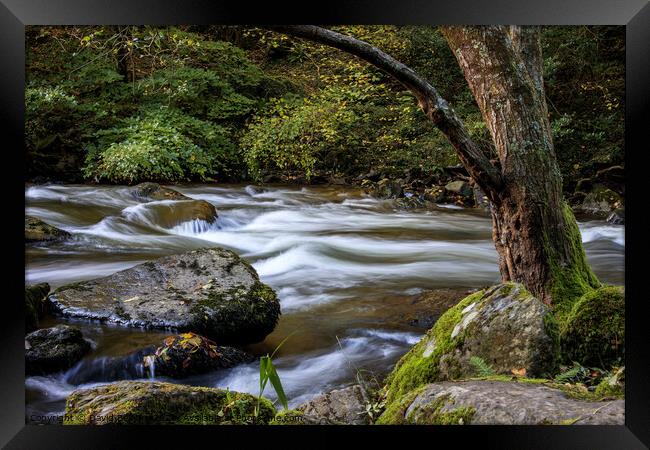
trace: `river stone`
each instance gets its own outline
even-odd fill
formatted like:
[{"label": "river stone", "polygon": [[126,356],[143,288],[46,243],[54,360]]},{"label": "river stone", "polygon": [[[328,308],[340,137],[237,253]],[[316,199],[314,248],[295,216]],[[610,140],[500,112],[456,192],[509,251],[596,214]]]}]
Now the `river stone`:
[{"label": "river stone", "polygon": [[160,382],[134,381],[123,381],[88,389],[76,390],[67,399],[63,425],[100,425],[111,424],[134,425],[169,425],[180,424],[203,425],[232,424],[267,424],[275,415],[275,409],[267,399],[261,399],[257,419],[253,413],[258,402],[257,398],[249,394],[241,393],[214,388],[198,387]]},{"label": "river stone", "polygon": [[375,184],[371,184],[369,189],[369,193],[374,196],[379,198],[386,199],[393,199],[401,197],[403,194],[402,180],[392,180],[385,178]]},{"label": "river stone", "polygon": [[28,242],[53,241],[60,241],[69,238],[71,234],[63,230],[61,230],[39,219],[31,216],[25,215],[25,241]]},{"label": "river stone", "polygon": [[80,330],[75,327],[64,325],[59,325],[54,327],[37,330],[25,336],[25,356],[26,374],[31,375],[37,374],[42,375],[68,369],[90,351],[91,347],[90,343],[84,339]]},{"label": "river stone", "polygon": [[156,224],[165,227],[171,227],[183,222],[194,220],[202,220],[210,223],[214,223],[218,216],[215,206],[204,200],[197,200],[186,196],[175,190],[163,187],[156,183],[147,182],[135,186],[131,192],[136,199],[143,202],[149,202],[172,201],[170,202],[153,203],[147,207],[153,209]]},{"label": "river stone", "polygon": [[[178,201],[152,202],[142,206],[147,209],[142,213],[147,216],[147,219],[155,225],[165,228],[170,228],[185,222],[196,220],[201,220],[211,224],[215,222],[218,216],[215,206],[204,200],[184,200]],[[133,214],[136,221],[139,218],[132,212],[127,212],[127,217]]]},{"label": "river stone", "polygon": [[343,424],[350,425],[364,425],[369,424],[369,417],[365,409],[366,400],[363,390],[358,384],[341,389],[335,390],[322,394],[299,406],[295,409],[303,413],[305,421],[312,424],[329,425]]},{"label": "river stone", "polygon": [[496,374],[510,374],[514,370],[532,377],[541,377],[556,372],[559,351],[558,328],[549,308],[525,290],[522,285],[514,283],[503,283],[470,295],[443,314],[422,339],[398,363],[388,378],[388,393],[391,400],[427,383],[438,381],[458,379],[479,375],[473,357],[481,358]]},{"label": "river stone", "polygon": [[613,211],[621,207],[623,203],[621,196],[617,193],[602,185],[595,185],[592,191],[587,194],[579,208],[581,211],[600,217],[605,218]]},{"label": "river stone", "polygon": [[473,191],[470,185],[466,181],[459,180],[453,181],[447,184],[445,187],[446,190],[463,196],[465,197],[469,197],[473,195]]},{"label": "river stone", "polygon": [[599,402],[579,400],[568,397],[563,391],[539,384],[532,384],[521,382],[493,381],[464,381],[462,382],[441,382],[427,385],[405,409],[404,422],[418,424],[431,424],[446,423],[450,419],[458,423],[462,419],[464,424],[523,425],[554,424],[598,425],[624,425],[624,400],[604,401]]},{"label": "river stone", "polygon": [[49,284],[45,283],[40,283],[25,288],[25,329],[27,333],[38,328],[40,319],[44,314],[47,296],[50,290]]},{"label": "river stone", "polygon": [[249,363],[255,360],[253,356],[236,348],[221,346],[202,336],[192,333],[185,333],[166,338],[161,346],[143,359],[145,368],[153,372],[155,376],[166,376],[174,378],[182,378],[215,370],[230,368],[242,363]]},{"label": "river stone", "polygon": [[219,343],[249,343],[262,341],[274,328],[280,315],[280,305],[275,293],[271,288],[260,282],[256,271],[234,252],[220,248],[204,248],[180,254],[167,256],[120,271],[106,277],[59,287],[49,298],[54,310],[65,316],[87,318],[135,327],[172,329],[197,332]]},{"label": "river stone", "polygon": [[192,199],[175,190],[161,186],[159,184],[151,182],[146,182],[134,186],[131,192],[133,196],[142,201],[176,200],[190,200]]}]

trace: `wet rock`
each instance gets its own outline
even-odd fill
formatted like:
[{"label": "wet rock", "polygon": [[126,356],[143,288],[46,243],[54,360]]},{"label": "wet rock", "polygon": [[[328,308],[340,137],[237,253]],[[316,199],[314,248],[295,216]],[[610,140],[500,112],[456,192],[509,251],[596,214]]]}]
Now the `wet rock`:
[{"label": "wet rock", "polygon": [[329,425],[343,424],[352,425],[364,425],[369,424],[369,417],[366,411],[366,399],[362,388],[358,385],[354,385],[343,389],[334,390],[318,396],[296,408],[299,411],[303,413],[304,420],[312,424]]},{"label": "wet rock", "polygon": [[249,363],[255,360],[253,356],[235,348],[220,346],[204,337],[191,332],[166,338],[162,345],[149,355],[144,357],[144,364],[145,368],[154,372],[156,376],[160,375],[175,378],[181,378],[214,370],[229,368],[244,363]]},{"label": "wet rock", "polygon": [[218,217],[217,211],[214,205],[204,200],[199,200],[193,199],[182,194],[175,190],[163,187],[156,183],[142,183],[133,188],[132,193],[134,197],[143,202],[154,202],[166,200],[171,200],[171,203],[155,203],[151,205],[147,205],[148,213],[153,216],[152,222],[163,227],[172,227],[180,223],[195,220],[201,220],[210,223],[214,223]]},{"label": "wet rock", "polygon": [[192,199],[175,190],[164,187],[156,183],[146,182],[134,186],[131,192],[134,197],[141,201],[179,200],[192,200]]},{"label": "wet rock", "polygon": [[59,325],[55,327],[37,330],[25,336],[25,354],[26,374],[30,375],[51,373],[69,368],[82,358],[91,348],[90,343],[84,339],[81,332],[78,328],[65,325]]},{"label": "wet rock", "polygon": [[170,425],[179,424],[202,425],[231,424],[266,424],[275,417],[275,409],[267,399],[261,399],[258,417],[253,414],[258,401],[253,395],[213,388],[199,387],[159,382],[133,381],[122,381],[117,383],[75,391],[67,398],[64,420],[64,425],[100,425],[111,424],[134,425]]},{"label": "wet rock", "polygon": [[45,283],[42,283],[31,286],[25,288],[25,331],[28,332],[35,330],[39,325],[39,321],[45,313],[47,296],[50,290],[49,284]]},{"label": "wet rock", "polygon": [[401,180],[393,180],[385,178],[375,184],[371,184],[369,191],[370,194],[376,197],[384,199],[393,199],[401,197],[403,194],[403,189],[402,185]]},{"label": "wet rock", "polygon": [[596,185],[591,192],[587,193],[579,208],[582,211],[600,217],[605,218],[613,211],[619,208],[623,205],[623,201],[620,195],[605,186],[600,185]]},{"label": "wet rock", "polygon": [[30,216],[25,216],[25,241],[28,242],[53,241],[60,241],[71,237],[71,234],[63,230],[61,230],[37,218]]},{"label": "wet rock", "polygon": [[204,221],[211,224],[215,222],[218,216],[216,209],[211,203],[203,200],[190,200],[186,201],[179,201],[159,203],[152,203],[144,205],[144,210],[136,212],[129,212],[125,214],[132,220],[138,221],[143,219],[137,214],[143,214],[145,223],[166,228],[171,228],[181,223],[196,220]]},{"label": "wet rock", "polygon": [[446,193],[443,187],[437,186],[432,187],[424,190],[424,199],[430,202],[435,203],[442,203],[446,201]]},{"label": "wet rock", "polygon": [[207,248],[165,257],[138,265],[103,278],[62,286],[48,297],[53,309],[64,316],[89,318],[135,327],[176,329],[182,331],[193,331],[221,343],[249,343],[261,341],[274,329],[280,314],[280,305],[275,293],[271,288],[260,282],[255,270],[234,252],[219,248]]},{"label": "wet rock", "polygon": [[405,400],[398,411],[392,411],[391,415],[385,415],[380,418],[380,423],[411,424],[466,424],[521,425],[556,424],[595,425],[624,425],[625,412],[623,400],[595,402],[571,398],[562,390],[539,384],[520,382],[494,381],[461,381],[429,384],[425,387],[413,398]]},{"label": "wet rock", "polygon": [[612,212],[607,218],[607,222],[614,224],[621,225],[625,223],[625,212],[624,208],[619,208]]},{"label": "wet rock", "polygon": [[547,306],[527,292],[522,285],[514,283],[504,283],[475,293],[465,298],[442,315],[422,339],[399,361],[387,380],[388,394],[391,401],[424,384],[431,382],[477,376],[474,358],[480,358],[498,374],[510,374],[513,370],[534,377],[555,373],[557,367],[559,350],[558,327]]},{"label": "wet rock", "polygon": [[187,333],[180,335],[169,336],[160,346],[151,345],[123,356],[110,357],[106,356],[89,359],[84,359],[66,373],[66,382],[76,385],[92,382],[105,382],[136,379],[159,376],[165,376],[173,378],[182,378],[215,370],[229,368],[242,363],[248,363],[254,361],[254,357],[240,350],[231,347],[217,346],[214,342],[193,333]]},{"label": "wet rock", "polygon": [[396,200],[395,204],[398,208],[405,209],[419,209],[429,207],[431,206],[431,203],[426,201],[424,198],[416,193],[410,192],[405,192],[405,196]]},{"label": "wet rock", "polygon": [[469,183],[465,181],[460,180],[456,180],[449,183],[445,185],[445,190],[453,193],[458,194],[464,197],[469,197],[473,195],[473,191]]}]

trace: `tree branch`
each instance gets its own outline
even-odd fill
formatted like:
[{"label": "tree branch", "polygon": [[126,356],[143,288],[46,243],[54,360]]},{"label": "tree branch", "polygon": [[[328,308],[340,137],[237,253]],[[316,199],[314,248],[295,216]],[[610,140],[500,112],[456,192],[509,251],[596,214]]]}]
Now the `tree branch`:
[{"label": "tree branch", "polygon": [[471,138],[462,121],[431,84],[407,66],[375,47],[361,40],[320,27],[311,25],[291,25],[289,26],[273,26],[265,27],[273,31],[302,38],[333,47],[359,57],[383,71],[400,82],[414,94],[418,101],[419,105],[427,116],[448,138],[457,151],[459,157],[470,175],[492,202],[499,202],[498,193],[503,183],[500,172],[489,160],[483,151]]}]

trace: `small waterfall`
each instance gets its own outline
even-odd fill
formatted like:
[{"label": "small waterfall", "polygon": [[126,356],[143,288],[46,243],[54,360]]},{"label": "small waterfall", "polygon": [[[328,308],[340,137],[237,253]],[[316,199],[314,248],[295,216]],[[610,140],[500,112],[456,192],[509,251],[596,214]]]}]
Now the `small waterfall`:
[{"label": "small waterfall", "polygon": [[154,379],[155,377],[155,355],[149,355],[144,357],[145,368],[146,367],[148,367],[149,371],[149,378]]},{"label": "small waterfall", "polygon": [[204,233],[210,231],[215,231],[221,229],[221,227],[217,222],[211,223],[204,220],[196,219],[188,221],[182,222],[171,229],[172,232],[178,234],[188,236]]}]

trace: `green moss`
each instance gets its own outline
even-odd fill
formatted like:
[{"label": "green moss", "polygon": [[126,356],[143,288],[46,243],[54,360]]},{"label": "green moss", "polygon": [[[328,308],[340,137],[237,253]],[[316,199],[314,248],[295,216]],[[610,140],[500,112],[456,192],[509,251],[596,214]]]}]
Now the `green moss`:
[{"label": "green moss", "polygon": [[405,424],[406,422],[405,415],[408,408],[419,394],[424,390],[425,386],[424,384],[387,404],[385,411],[380,415],[375,423],[378,425],[384,425]]},{"label": "green moss", "polygon": [[259,406],[259,413],[255,415],[258,399],[252,395],[211,388],[194,387],[169,383],[119,382],[87,390],[75,391],[66,401],[65,425],[84,424],[103,424],[112,423],[138,425],[147,424],[171,425],[176,424],[204,425],[227,424],[267,424],[275,417],[276,412],[270,401],[262,399]]},{"label": "green moss", "polygon": [[[412,348],[405,356],[400,359],[386,381],[388,391],[387,400],[387,409],[391,403],[408,392],[422,385],[438,380],[440,371],[439,366],[440,358],[462,343],[464,337],[462,332],[453,338],[451,336],[454,327],[461,321],[463,309],[482,298],[486,291],[484,290],[470,295],[444,313],[421,341]],[[453,366],[453,361],[448,362]]]},{"label": "green moss", "polygon": [[611,398],[617,398],[624,399],[624,390],[623,386],[617,383],[611,384],[609,379],[605,379],[599,383],[594,393],[596,397],[600,399]]},{"label": "green moss", "polygon": [[476,412],[476,409],[472,407],[461,407],[454,409],[450,409],[446,411],[441,411],[448,405],[453,405],[455,400],[449,395],[437,397],[433,402],[417,408],[406,418],[406,423],[417,425],[465,425],[470,424],[472,419]]},{"label": "green moss", "polygon": [[306,421],[303,412],[296,410],[284,410],[277,413],[274,419],[269,422],[269,425],[305,425]]},{"label": "green moss", "polygon": [[622,287],[606,286],[599,289],[590,291],[579,299],[567,315],[565,323],[562,325],[560,337],[562,354],[566,361],[574,361],[583,365],[607,368],[617,364],[624,358],[625,348],[625,302],[624,291]]},{"label": "green moss", "polygon": [[550,243],[550,238],[545,234],[545,249],[550,265],[549,285],[547,291],[551,292],[554,314],[560,323],[564,322],[566,316],[577,300],[587,292],[600,287],[600,283],[588,264],[583,245],[580,231],[573,213],[569,205],[565,202],[563,208],[563,217],[569,250],[572,260],[568,263],[555,252],[554,248]]},{"label": "green moss", "polygon": [[203,299],[195,304],[191,309],[196,321],[188,327],[193,331],[201,333],[219,342],[228,342],[232,343],[260,341],[275,329],[280,312],[280,305],[274,290],[257,280],[248,288],[242,285],[236,286],[226,291],[212,291]]},{"label": "green moss", "polygon": [[[442,356],[446,354],[444,363],[447,368],[445,378],[455,379],[463,375],[460,364],[451,353],[453,349],[461,346],[464,340],[464,334],[463,330],[452,338],[452,332],[463,316],[462,311],[472,303],[485,301],[497,293],[497,288],[493,287],[485,290],[479,291],[465,298],[444,313],[427,333],[424,338],[409,351],[405,356],[400,359],[386,381],[387,391],[387,405],[394,401],[413,389],[425,384],[443,380],[440,371],[440,364]],[[515,283],[506,283],[498,286],[498,295],[510,295],[515,287]],[[521,288],[518,298],[526,298],[531,296],[525,289]]]}]

